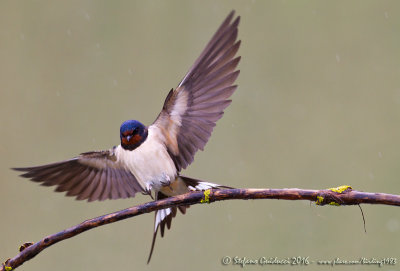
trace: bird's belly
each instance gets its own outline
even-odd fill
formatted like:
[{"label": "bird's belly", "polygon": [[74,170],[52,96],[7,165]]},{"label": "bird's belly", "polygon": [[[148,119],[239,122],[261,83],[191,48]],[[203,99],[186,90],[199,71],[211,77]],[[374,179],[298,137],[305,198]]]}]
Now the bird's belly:
[{"label": "bird's belly", "polygon": [[177,171],[173,161],[167,151],[165,146],[149,134],[147,140],[137,148],[131,151],[125,150],[120,146],[118,146],[116,151],[118,159],[130,170],[144,189],[148,189],[152,188],[159,191],[163,185],[167,184],[174,181],[177,175]]}]

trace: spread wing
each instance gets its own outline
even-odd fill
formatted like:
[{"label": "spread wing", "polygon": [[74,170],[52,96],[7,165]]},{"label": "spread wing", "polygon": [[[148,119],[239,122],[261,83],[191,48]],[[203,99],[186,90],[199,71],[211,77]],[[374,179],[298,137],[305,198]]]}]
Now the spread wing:
[{"label": "spread wing", "polygon": [[194,155],[200,148],[202,151],[211,134],[217,120],[221,118],[224,110],[231,102],[229,98],[238,86],[233,84],[239,74],[239,70],[235,70],[241,57],[235,57],[240,45],[240,41],[236,41],[238,32],[239,16],[232,22],[234,15],[234,11],[232,11],[221,25],[199,57],[176,89],[170,91],[166,99],[162,110],[158,117],[152,125],[157,126],[161,131],[165,139],[165,143],[178,171],[187,167],[194,159]]},{"label": "spread wing", "polygon": [[40,166],[23,168],[14,168],[14,170],[26,172],[20,176],[28,178],[45,186],[58,186],[54,191],[61,192],[67,191],[67,196],[75,196],[79,200],[83,200],[87,199],[89,201],[133,197],[138,192],[144,191],[137,181],[133,174],[127,170],[118,162],[114,152],[114,148],[106,151],[99,151],[83,153],[76,157],[65,161]]}]

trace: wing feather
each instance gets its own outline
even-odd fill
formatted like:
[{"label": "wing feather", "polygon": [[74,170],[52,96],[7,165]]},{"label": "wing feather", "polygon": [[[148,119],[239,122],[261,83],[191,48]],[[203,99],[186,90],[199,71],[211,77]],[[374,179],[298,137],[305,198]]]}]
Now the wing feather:
[{"label": "wing feather", "polygon": [[[80,181],[68,191],[66,195],[69,196],[78,196],[88,185],[93,177],[93,170],[92,170],[89,168],[87,168],[84,174],[80,175]],[[88,181],[85,181],[86,180]]]},{"label": "wing feather", "polygon": [[161,112],[153,124],[164,134],[165,143],[178,171],[185,168],[193,162],[195,153],[199,150],[203,150],[212,132],[216,122],[223,116],[223,111],[232,102],[229,99],[238,86],[233,85],[239,74],[239,70],[235,70],[241,58],[235,56],[240,46],[240,41],[236,41],[238,34],[238,25],[241,17],[234,18],[234,12],[232,11],[221,25],[205,48],[176,89],[170,91],[165,101]]},{"label": "wing feather", "polygon": [[200,103],[205,102],[208,100],[210,100],[219,101],[228,99],[233,93],[236,90],[237,86],[235,85],[231,86],[229,86],[223,89],[219,92],[215,92],[207,93],[203,95],[193,99],[195,103]]},{"label": "wing feather", "polygon": [[28,178],[45,186],[56,186],[55,192],[67,192],[66,196],[74,196],[79,200],[87,199],[88,201],[123,198],[132,197],[138,192],[144,191],[133,174],[117,161],[113,148],[110,150],[84,153],[72,159],[56,163],[36,167],[14,168],[15,170],[25,172],[20,176]]},{"label": "wing feather", "polygon": [[112,189],[112,199],[125,198],[127,198],[126,192],[124,188],[121,186],[121,182],[120,181],[116,176],[115,171],[111,170],[109,170],[111,182],[113,184]]},{"label": "wing feather", "polygon": [[135,191],[129,183],[125,181],[125,177],[122,176],[119,171],[113,171],[114,176],[115,174],[115,179],[117,180],[119,184],[119,188],[118,190],[120,193],[122,198],[127,198],[133,193],[134,195]]},{"label": "wing feather", "polygon": [[93,192],[95,188],[96,183],[97,184],[95,180],[97,177],[98,171],[93,169],[87,180],[88,184],[86,186],[82,191],[77,197],[78,200],[89,200],[89,198]]},{"label": "wing feather", "polygon": [[105,183],[105,185],[99,185],[101,186],[105,187],[104,188],[100,196],[99,197],[101,201],[105,200],[108,198],[109,198],[111,191],[111,186],[110,181],[107,177],[107,168],[105,169],[103,169],[102,172],[100,179],[100,183]]}]

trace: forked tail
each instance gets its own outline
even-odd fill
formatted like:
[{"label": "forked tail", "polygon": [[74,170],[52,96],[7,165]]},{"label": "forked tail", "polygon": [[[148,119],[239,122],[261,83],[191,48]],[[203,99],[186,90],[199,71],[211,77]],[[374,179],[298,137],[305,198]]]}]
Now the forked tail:
[{"label": "forked tail", "polygon": [[[156,211],[155,214],[154,232],[152,241],[151,248],[147,263],[149,263],[151,259],[154,248],[159,227],[160,228],[161,236],[162,238],[164,235],[166,225],[168,229],[170,229],[172,220],[177,214],[177,209],[179,209],[182,214],[186,214],[186,210],[190,206],[180,206],[176,207],[172,207]],[[191,178],[183,176],[179,176],[175,182],[182,182],[186,186],[187,190],[186,192],[195,191],[201,191],[213,188],[214,189],[229,189],[233,187],[224,186]],[[157,192],[155,196],[155,200],[163,199],[169,197],[161,192]]]}]

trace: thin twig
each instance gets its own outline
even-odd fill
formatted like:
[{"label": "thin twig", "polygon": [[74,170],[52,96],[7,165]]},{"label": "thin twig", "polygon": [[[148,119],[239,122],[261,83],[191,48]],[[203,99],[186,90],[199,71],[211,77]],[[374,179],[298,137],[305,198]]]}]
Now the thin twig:
[{"label": "thin twig", "polygon": [[360,209],[363,220],[364,229],[365,233],[367,233],[366,228],[366,223],[364,213],[362,207],[359,205],[358,204],[359,209]]},{"label": "thin twig", "polygon": [[318,205],[348,205],[371,204],[378,204],[400,206],[400,196],[380,193],[368,193],[352,190],[350,186],[327,190],[280,189],[228,189],[197,191],[156,201],[150,202],[98,217],[87,220],[75,226],[52,235],[46,237],[34,244],[26,243],[20,248],[21,252],[13,258],[8,260],[0,266],[0,271],[9,271],[16,268],[37,255],[43,250],[58,242],[75,236],[81,233],[94,228],[139,215],[174,206],[187,205],[192,205],[205,202],[210,203],[215,201],[239,199],[271,199],[294,200],[303,200],[316,201]]}]

